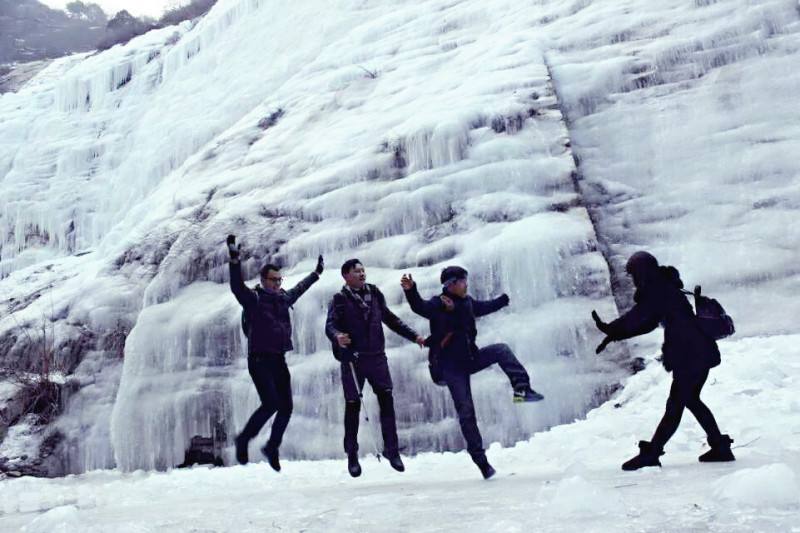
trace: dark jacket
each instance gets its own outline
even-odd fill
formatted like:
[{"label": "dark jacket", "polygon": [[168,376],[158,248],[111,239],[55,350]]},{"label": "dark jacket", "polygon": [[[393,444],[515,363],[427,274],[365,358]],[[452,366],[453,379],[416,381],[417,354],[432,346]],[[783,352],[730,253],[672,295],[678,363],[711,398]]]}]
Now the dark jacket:
[{"label": "dark jacket", "polygon": [[621,340],[651,332],[661,324],[664,328],[664,340],[662,351],[664,367],[675,375],[690,375],[704,372],[720,363],[720,353],[715,341],[701,331],[692,307],[687,298],[681,291],[683,285],[678,272],[674,267],[655,267],[657,268],[636,280],[637,290],[634,297],[635,304],[632,309],[608,325],[607,335],[613,340]]},{"label": "dark jacket", "polygon": [[346,333],[350,336],[352,349],[362,355],[381,354],[385,352],[385,341],[382,324],[384,324],[397,334],[413,342],[418,337],[417,333],[388,309],[384,296],[376,286],[367,283],[361,299],[367,307],[365,309],[345,286],[341,292],[334,295],[329,307],[326,325],[326,334],[333,344],[334,354],[337,355],[338,344],[335,337],[339,333]]},{"label": "dark jacket", "polygon": [[442,361],[459,361],[466,362],[477,354],[478,349],[475,343],[477,332],[475,318],[490,314],[508,305],[508,298],[504,295],[494,299],[485,301],[476,300],[469,296],[462,298],[449,294],[445,294],[455,303],[453,311],[448,311],[441,300],[441,295],[434,296],[428,300],[422,300],[415,284],[411,289],[405,291],[406,298],[412,310],[417,314],[426,318],[430,321],[430,328],[431,334],[427,343],[430,349],[432,359],[437,357]]},{"label": "dark jacket", "polygon": [[292,340],[292,330],[289,312],[289,308],[319,279],[319,275],[314,272],[307,276],[288,292],[281,289],[278,293],[264,290],[260,285],[253,289],[249,289],[244,283],[242,278],[241,265],[237,262],[230,262],[230,286],[233,293],[244,309],[250,328],[248,339],[248,354],[265,354],[284,353],[293,349]]}]

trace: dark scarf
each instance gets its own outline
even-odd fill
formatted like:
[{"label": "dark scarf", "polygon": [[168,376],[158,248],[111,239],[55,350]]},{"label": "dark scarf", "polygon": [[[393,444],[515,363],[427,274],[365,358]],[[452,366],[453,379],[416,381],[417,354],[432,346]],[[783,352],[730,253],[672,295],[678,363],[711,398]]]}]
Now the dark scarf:
[{"label": "dark scarf", "polygon": [[341,291],[346,295],[349,295],[356,303],[362,311],[365,321],[368,321],[369,315],[371,310],[372,294],[369,288],[369,285],[365,285],[363,291],[363,298],[361,293],[362,291],[356,291],[352,289],[346,284]]}]

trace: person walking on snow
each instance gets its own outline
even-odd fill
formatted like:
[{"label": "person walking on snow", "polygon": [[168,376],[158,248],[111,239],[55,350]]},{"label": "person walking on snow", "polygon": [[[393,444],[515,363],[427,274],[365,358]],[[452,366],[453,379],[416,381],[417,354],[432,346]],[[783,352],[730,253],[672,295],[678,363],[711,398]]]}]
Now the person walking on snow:
[{"label": "person walking on snow", "polygon": [[392,389],[393,385],[385,352],[385,341],[382,324],[404,338],[423,346],[424,339],[389,310],[384,296],[377,286],[366,283],[366,274],[363,264],[357,259],[351,259],[342,264],[341,271],[345,284],[341,291],[334,295],[329,307],[326,325],[326,335],[331,340],[334,355],[341,363],[341,378],[345,400],[344,434],[344,450],[348,457],[348,471],[353,478],[361,475],[361,467],[358,460],[358,446],[357,437],[361,404],[360,397],[365,381],[369,383],[377,397],[380,411],[380,421],[384,445],[383,455],[395,470],[403,472],[404,466],[399,453]]},{"label": "person walking on snow", "polygon": [[543,396],[531,388],[528,373],[507,344],[493,344],[480,349],[475,344],[477,333],[475,319],[497,311],[509,304],[509,297],[505,294],[493,300],[481,301],[468,296],[468,272],[460,266],[449,266],[441,272],[442,293],[427,300],[422,300],[411,274],[402,275],[401,282],[407,300],[413,312],[430,320],[431,335],[427,340],[432,377],[438,384],[446,384],[452,397],[469,454],[486,480],[496,473],[488,461],[483,446],[482,439],[477,423],[474,404],[471,392],[470,376],[497,363],[510,381],[514,391],[512,399],[516,402],[532,402],[543,400]]},{"label": "person walking on snow", "polygon": [[229,234],[227,241],[230,257],[230,288],[244,310],[243,326],[248,325],[245,333],[248,339],[248,370],[262,403],[252,414],[241,433],[234,439],[236,459],[241,464],[248,463],[248,444],[259,432],[274,413],[275,417],[272,425],[270,438],[261,450],[274,470],[280,471],[279,448],[293,410],[290,372],[285,361],[285,353],[293,349],[291,338],[292,332],[289,309],[320,277],[324,267],[323,258],[319,256],[315,270],[287,292],[281,288],[282,279],[279,266],[267,264],[260,269],[260,284],[251,290],[244,284],[240,261],[240,246],[235,245],[235,236]]},{"label": "person walking on snow", "polygon": [[664,328],[664,341],[662,349],[662,362],[665,369],[674,375],[664,414],[651,440],[639,442],[639,454],[623,464],[622,469],[628,471],[650,466],[661,466],[659,457],[664,454],[664,447],[678,428],[684,409],[689,409],[706,433],[711,450],[698,457],[700,462],[722,462],[736,460],[730,448],[733,441],[728,435],[722,434],[711,411],[699,398],[710,369],[720,364],[720,354],[715,340],[701,330],[691,305],[682,291],[683,285],[678,270],[670,266],[660,266],[656,258],[647,252],[641,251],[632,255],[626,264],[626,271],[632,278],[636,289],[633,308],[611,323],[604,323],[594,310],[592,316],[597,326],[606,336],[596,351],[601,353],[609,343],[649,333],[661,324]]}]

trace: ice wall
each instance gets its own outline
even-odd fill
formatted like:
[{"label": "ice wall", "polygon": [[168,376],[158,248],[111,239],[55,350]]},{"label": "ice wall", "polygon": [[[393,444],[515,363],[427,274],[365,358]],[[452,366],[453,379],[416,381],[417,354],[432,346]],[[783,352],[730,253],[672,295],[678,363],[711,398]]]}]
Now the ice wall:
[{"label": "ice wall", "polygon": [[796,295],[800,289],[800,164],[793,154],[800,152],[800,108],[795,104],[800,88],[800,7],[796,0],[726,1],[675,1],[654,4],[643,2],[583,2],[580,10],[555,9],[547,24],[548,58],[570,122],[575,152],[580,157],[583,180],[580,185],[591,211],[597,215],[601,239],[609,241],[613,267],[619,273],[627,255],[640,248],[650,249],[665,263],[677,265],[688,285],[702,284],[706,292],[718,298],[736,319],[740,335],[787,333],[797,331],[795,317],[800,311]]},{"label": "ice wall", "polygon": [[[595,247],[593,231],[572,185],[573,162],[539,47],[518,35],[498,35],[486,28],[486,13],[460,6],[443,13],[410,5],[398,11],[358,13],[360,22],[338,40],[320,42],[318,56],[290,78],[257,109],[207,147],[153,194],[173,200],[148,231],[148,241],[175,238],[144,294],[145,306],[126,344],[126,362],[111,424],[116,461],[123,468],[161,468],[181,462],[189,437],[211,430],[222,419],[230,436],[240,429],[258,401],[248,380],[238,332],[238,307],[227,289],[223,239],[228,232],[238,233],[249,255],[244,264],[251,277],[267,256],[288,266],[287,287],[311,270],[316,255],[323,252],[330,269],[294,308],[295,352],[290,355],[296,406],[282,452],[289,457],[316,458],[340,455],[343,406],[337,366],[322,331],[327,302],[343,283],[335,267],[353,255],[365,262],[370,280],[383,288],[396,312],[425,332],[426,325],[407,310],[398,284],[401,272],[412,271],[425,294],[438,289],[438,271],[446,264],[461,263],[473,272],[473,291],[481,298],[509,291],[515,304],[509,311],[483,321],[481,342],[509,341],[530,368],[538,387],[552,400],[535,410],[511,405],[509,384],[498,371],[477,377],[475,391],[488,442],[498,440],[510,444],[540,429],[581,415],[616,374],[615,366],[594,358],[589,345],[597,338],[587,332],[588,309],[596,305],[611,311],[606,267]],[[448,395],[428,381],[424,352],[388,333],[404,452],[463,446]],[[236,54],[248,54],[248,41],[231,41]],[[197,292],[200,279],[212,281],[202,302]],[[304,47],[317,45],[318,29],[310,29]],[[262,33],[279,22],[263,13]],[[372,445],[365,427],[361,446],[368,452]],[[233,354],[220,364],[220,345]],[[445,28],[438,28],[443,16],[455,19]],[[180,311],[191,308],[192,320]],[[370,397],[366,408],[377,409]]]},{"label": "ice wall", "polygon": [[[305,2],[299,5],[270,1],[221,0],[202,22],[150,33],[103,54],[59,59],[19,93],[0,96],[0,299],[10,312],[0,316],[1,361],[25,357],[24,329],[51,322],[70,376],[66,412],[55,425],[66,437],[62,448],[67,472],[106,467],[167,468],[180,463],[191,436],[221,430],[231,438],[258,403],[247,373],[237,305],[228,289],[224,237],[235,232],[245,246],[245,271],[251,279],[265,260],[284,263],[287,287],[311,270],[317,254],[324,253],[329,269],[293,310],[296,349],[289,357],[296,405],[282,454],[300,459],[339,456],[343,407],[338,372],[322,330],[327,301],[342,284],[336,268],[346,258],[359,257],[400,316],[425,333],[426,325],[402,302],[399,275],[411,271],[425,295],[435,292],[440,268],[454,262],[469,268],[475,297],[510,293],[513,306],[479,322],[480,343],[507,341],[526,364],[547,401],[533,406],[512,406],[509,387],[498,370],[476,376],[473,386],[485,440],[510,444],[549,426],[579,417],[620,374],[617,364],[592,354],[598,336],[589,323],[589,311],[614,314],[608,275],[584,202],[588,201],[614,265],[633,247],[647,247],[729,301],[741,317],[746,297],[760,290],[787,307],[792,275],[764,276],[765,268],[784,266],[794,244],[796,166],[780,150],[797,140],[790,97],[794,74],[773,84],[744,72],[792,67],[791,38],[796,14],[790,3],[732,0],[703,5],[675,0],[656,10],[642,2],[541,2],[534,6],[507,2]],[[457,449],[463,445],[448,395],[428,381],[424,352],[387,332],[403,450]],[[752,181],[712,180],[707,171],[744,152],[758,154],[767,189],[754,188]],[[783,325],[780,311],[762,306],[762,320],[739,319],[739,328],[754,333]],[[694,35],[705,31],[730,48],[728,64],[698,50]],[[763,131],[777,131],[774,142],[749,142],[749,104],[763,110]],[[712,107],[711,73],[734,104]],[[705,121],[696,113],[695,97],[714,113]],[[558,105],[567,109],[574,134],[570,140]],[[548,76],[548,64],[564,101],[558,101]],[[365,427],[360,442],[365,453],[373,447]],[[724,191],[724,203],[707,201],[710,192]],[[750,205],[753,193],[774,199]],[[582,161],[576,175],[571,144]],[[770,102],[786,114],[769,115]],[[378,412],[369,394],[366,408]]]}]

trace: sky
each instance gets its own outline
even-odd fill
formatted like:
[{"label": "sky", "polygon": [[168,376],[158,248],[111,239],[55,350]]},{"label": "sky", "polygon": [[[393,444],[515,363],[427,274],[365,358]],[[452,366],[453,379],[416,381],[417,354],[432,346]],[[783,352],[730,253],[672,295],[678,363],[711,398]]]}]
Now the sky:
[{"label": "sky", "polygon": [[[108,14],[112,15],[123,9],[128,11],[135,16],[141,16],[146,15],[154,17],[160,16],[166,9],[175,5],[185,3],[180,0],[86,0],[84,1],[99,4]],[[40,0],[45,4],[52,7],[63,8],[72,0]]]}]

